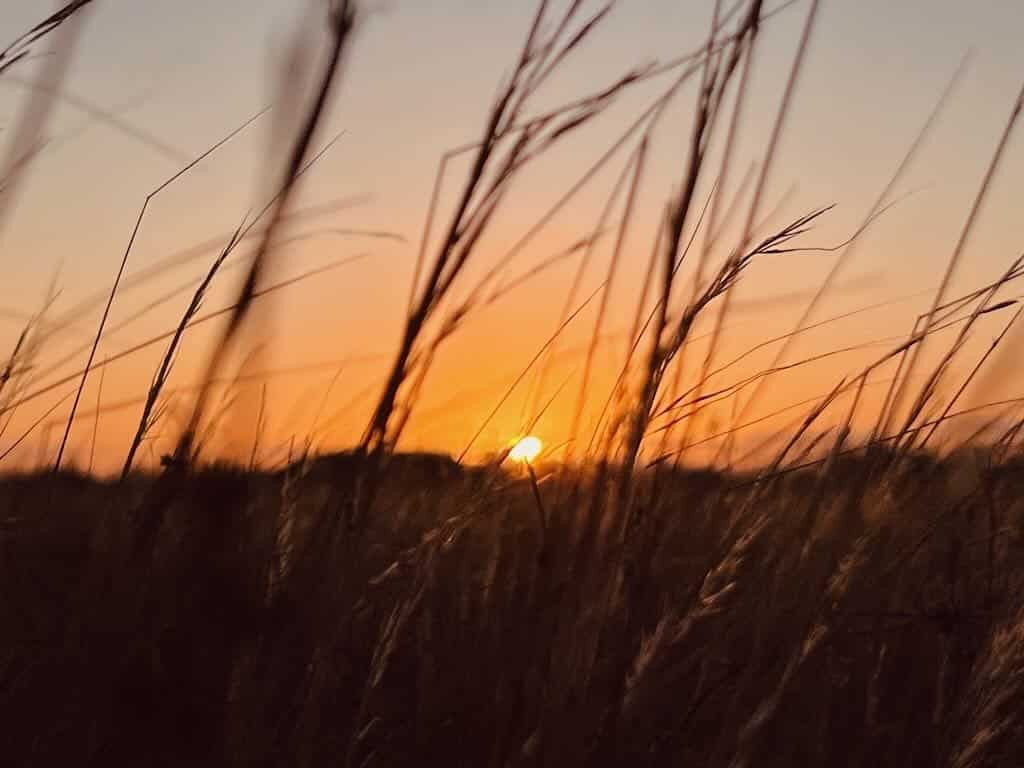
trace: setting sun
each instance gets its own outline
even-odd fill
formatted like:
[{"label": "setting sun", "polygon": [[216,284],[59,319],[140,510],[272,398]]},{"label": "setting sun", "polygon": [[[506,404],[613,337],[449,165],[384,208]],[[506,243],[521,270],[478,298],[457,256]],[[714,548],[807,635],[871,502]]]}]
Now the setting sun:
[{"label": "setting sun", "polygon": [[532,462],[541,452],[543,448],[543,444],[541,440],[533,435],[521,438],[515,445],[510,452],[509,457],[514,460],[526,463]]}]

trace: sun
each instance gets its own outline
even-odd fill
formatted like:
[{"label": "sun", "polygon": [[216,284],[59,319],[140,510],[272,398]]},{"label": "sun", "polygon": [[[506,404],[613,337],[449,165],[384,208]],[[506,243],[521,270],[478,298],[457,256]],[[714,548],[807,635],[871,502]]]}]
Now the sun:
[{"label": "sun", "polygon": [[520,439],[510,451],[509,456],[513,460],[525,463],[531,463],[541,452],[543,448],[543,444],[541,440],[535,436],[529,435]]}]

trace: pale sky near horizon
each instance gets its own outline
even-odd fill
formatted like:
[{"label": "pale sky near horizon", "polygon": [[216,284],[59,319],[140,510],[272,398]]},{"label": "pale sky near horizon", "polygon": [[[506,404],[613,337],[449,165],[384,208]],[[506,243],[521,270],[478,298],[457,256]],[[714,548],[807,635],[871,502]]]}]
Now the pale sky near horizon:
[{"label": "pale sky near horizon", "polygon": [[[825,0],[769,184],[766,210],[783,200],[779,222],[825,204],[838,206],[809,237],[813,245],[831,245],[849,236],[879,194],[966,52],[972,52],[967,71],[894,198],[909,195],[870,229],[822,317],[901,297],[913,298],[806,335],[795,356],[906,333],[937,285],[1024,78],[1024,7],[1016,0]],[[319,409],[330,415],[367,390],[360,403],[367,408],[383,362],[349,363],[325,398],[334,360],[390,354],[395,343],[434,174],[443,151],[473,139],[528,27],[535,3],[517,0],[391,0],[370,3],[318,142],[345,133],[303,184],[300,207],[348,198],[350,204],[293,230],[318,235],[288,246],[276,263],[275,280],[364,251],[368,258],[284,291],[267,302],[253,338],[268,339],[257,369],[325,364],[321,369],[272,380],[274,444],[308,433]],[[85,22],[66,91],[160,141],[162,152],[64,102],[48,128],[49,144],[34,163],[0,240],[0,286],[0,343],[7,349],[21,331],[15,315],[37,310],[55,274],[61,290],[55,314],[109,287],[143,198],[166,177],[278,96],[274,91],[282,53],[302,17],[323,4],[282,0],[146,2],[98,0]],[[479,316],[446,349],[424,396],[422,421],[413,425],[409,445],[458,451],[553,329],[576,264],[569,261]],[[127,273],[230,230],[267,196],[270,162],[283,148],[270,145],[271,113],[153,203]],[[601,87],[632,67],[690,52],[704,40],[712,2],[701,0],[621,0],[614,14],[543,97],[552,103]],[[486,267],[556,200],[667,82],[664,78],[631,91],[600,121],[527,173],[482,247],[481,262]],[[745,279],[725,358],[788,329],[835,258],[821,253],[792,255],[756,264]],[[607,331],[629,326],[660,203],[681,175],[693,89],[684,92],[657,138]],[[995,278],[1024,247],[1018,185],[1024,177],[1024,142],[1017,127],[955,281],[953,295]],[[774,117],[808,3],[803,0],[765,25],[736,168],[757,160]],[[513,276],[587,233],[627,156],[623,154],[508,269]],[[800,370],[766,390],[765,412],[825,391],[885,349],[881,346]],[[162,346],[111,367],[104,380],[104,404],[144,396]],[[121,297],[110,322],[122,321],[204,270],[209,255]],[[113,335],[99,357],[171,328],[189,296],[185,295]],[[104,415],[99,441],[103,467],[117,466],[137,409]],[[579,359],[551,375],[549,393],[569,376],[570,383],[540,431],[553,444],[564,439]],[[0,79],[0,129],[16,120],[35,70],[29,64]],[[0,46],[39,19],[40,2],[9,0],[0,7]],[[519,393],[481,438],[480,450],[493,450],[513,435],[523,407]],[[324,427],[325,445],[343,445],[358,436],[366,414],[357,410]],[[181,357],[175,383],[183,387],[196,377],[208,334],[196,333]],[[405,236],[407,243],[324,234],[338,228],[384,230]],[[44,360],[73,351],[95,326],[99,312],[80,318],[78,332]],[[594,322],[592,312],[567,332],[566,348],[585,342]],[[221,307],[239,277],[227,272],[207,306]],[[0,441],[0,450],[39,413],[27,409]],[[603,251],[587,274],[591,291],[600,281],[608,254]],[[979,344],[987,343],[1007,318],[998,316],[979,331]],[[74,432],[79,460],[93,426],[84,421]],[[1007,376],[992,397],[1020,396]],[[601,362],[608,373],[624,353],[619,344]],[[612,372],[596,381],[592,397],[604,399]],[[92,375],[84,402],[95,406],[99,375]],[[466,168],[454,167],[446,201]],[[59,370],[69,374],[84,362],[83,354]],[[22,462],[41,456],[29,441]],[[0,130],[0,153],[11,131]],[[768,363],[771,349],[751,362]]]}]

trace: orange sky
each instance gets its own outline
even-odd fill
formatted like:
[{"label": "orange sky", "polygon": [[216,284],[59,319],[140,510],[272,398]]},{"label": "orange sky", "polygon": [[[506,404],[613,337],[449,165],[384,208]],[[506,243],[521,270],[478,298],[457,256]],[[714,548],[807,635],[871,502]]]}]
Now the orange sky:
[{"label": "orange sky", "polygon": [[[317,444],[330,449],[357,440],[396,342],[434,174],[442,152],[473,138],[530,22],[531,3],[392,0],[367,17],[319,142],[342,130],[346,133],[304,181],[296,208],[348,201],[288,229],[302,237],[278,252],[269,283],[354,255],[367,257],[263,300],[246,342],[260,348],[245,370],[267,373],[268,426],[261,453],[267,461],[284,456],[293,434],[300,444],[317,423]],[[1024,61],[1015,37],[1023,11],[1009,2],[843,2],[826,0],[767,191],[766,210],[780,202],[779,223],[823,205],[838,205],[804,241],[829,246],[852,234],[886,182],[967,49],[974,49],[968,72],[894,197],[908,196],[872,227],[817,320],[885,302],[893,302],[805,334],[788,359],[906,334],[938,283],[1020,86]],[[19,315],[37,310],[54,275],[62,292],[52,311],[58,317],[109,286],[142,201],[165,177],[272,100],[280,53],[305,9],[286,2],[157,5],[107,0],[86,20],[67,90],[71,96],[107,112],[101,120],[64,101],[47,130],[51,141],[34,163],[0,239],[0,345],[9,350],[20,332]],[[404,445],[460,452],[554,329],[578,261],[571,258],[475,316],[443,350]],[[266,197],[282,146],[271,144],[272,113],[154,201],[133,251],[129,276],[229,231]],[[601,32],[542,97],[550,104],[599,88],[632,66],[690,51],[702,41],[711,4],[660,0],[624,0]],[[477,275],[491,266],[558,199],[667,82],[660,79],[632,90],[596,124],[527,171],[480,247]],[[835,258],[828,253],[765,257],[745,275],[718,359],[723,361],[790,328]],[[614,334],[630,326],[659,211],[680,176],[694,94],[685,90],[657,136],[605,329]],[[528,376],[476,441],[474,457],[512,440],[528,410],[565,386],[535,430],[550,446],[568,438],[586,343],[593,329],[597,300],[565,331],[542,394]],[[951,297],[996,277],[1021,250],[1024,233],[1014,181],[1024,177],[1024,142],[1012,140],[950,293]],[[760,158],[805,13],[800,3],[766,27],[734,167],[741,170]],[[627,156],[622,152],[506,269],[511,278],[588,234]],[[887,349],[879,345],[838,355],[780,376],[766,388],[751,419],[823,393]],[[116,327],[204,272],[213,250],[120,295],[107,327]],[[104,407],[143,398],[164,347],[159,345],[110,366],[102,378]],[[110,335],[99,350],[100,359],[173,327],[190,294],[187,290]],[[96,469],[119,467],[139,406],[104,412],[98,423]],[[263,385],[259,380],[245,387],[217,434],[240,454],[248,453]],[[626,352],[620,335],[601,348],[584,422],[603,405]],[[189,335],[170,386],[185,390],[198,377],[215,324]],[[98,308],[75,318],[74,328],[49,343],[38,365],[43,370],[84,344],[99,318]],[[72,459],[87,463],[101,376],[91,375],[72,439]],[[0,80],[0,119],[7,126],[17,117],[34,70],[27,65]],[[0,452],[72,387],[70,383],[20,409],[0,441]],[[8,461],[25,467],[54,454],[59,428],[34,434]],[[0,9],[0,30],[19,31],[37,20],[38,3],[16,0]],[[963,375],[1008,317],[987,318],[957,369]],[[1021,395],[1005,365],[973,396],[994,399]],[[611,242],[602,243],[589,266],[581,296],[589,295],[604,277]],[[770,363],[774,348],[766,348],[721,376],[725,385]],[[796,409],[744,431],[751,445],[802,414]],[[241,276],[227,270],[204,306],[223,307]],[[442,196],[442,220],[467,166],[456,163]],[[333,234],[339,227],[393,232],[405,241]],[[80,368],[86,355],[80,352],[38,382],[52,382]],[[169,420],[153,442],[153,457],[173,443],[177,427]],[[125,135],[125,125],[159,139],[162,149]],[[52,413],[56,423],[67,413],[67,402]]]}]

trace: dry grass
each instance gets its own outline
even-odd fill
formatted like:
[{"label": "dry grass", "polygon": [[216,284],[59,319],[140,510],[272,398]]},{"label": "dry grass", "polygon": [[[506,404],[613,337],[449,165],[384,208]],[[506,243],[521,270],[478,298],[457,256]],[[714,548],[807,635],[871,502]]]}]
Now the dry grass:
[{"label": "dry grass", "polygon": [[[737,489],[729,476],[643,473],[634,486],[644,516],[633,524],[636,554],[617,572],[619,519],[599,502],[612,491],[602,478],[560,474],[537,487],[527,476],[469,472],[428,458],[395,456],[381,482],[374,514],[357,538],[345,527],[348,486],[364,459],[311,461],[276,476],[214,468],[176,479],[172,488],[140,476],[114,487],[71,475],[6,480],[1,491],[4,531],[3,672],[4,752],[17,764],[99,763],[288,764],[445,762],[622,765],[649,764],[919,764],[1010,765],[983,755],[1019,754],[1016,613],[1024,568],[1019,542],[1023,492],[1019,465],[986,466],[966,457],[942,464],[922,457],[878,486],[866,486],[867,461],[836,462],[825,475],[790,474],[766,489]],[[157,531],[151,521],[154,505],[165,510]],[[965,472],[983,485],[964,488]]]},{"label": "dry grass", "polygon": [[[1008,766],[1024,764],[1024,625],[1018,600],[1024,585],[1024,466],[1018,445],[1024,419],[989,423],[1003,432],[941,455],[926,452],[939,425],[1013,401],[956,410],[958,403],[1022,314],[1018,309],[949,397],[939,396],[979,319],[1017,306],[1004,292],[1024,275],[1019,258],[994,282],[950,300],[949,284],[1022,106],[1016,104],[928,313],[867,365],[813,399],[784,408],[802,413],[761,470],[688,470],[680,457],[700,441],[693,423],[712,404],[738,403],[724,438],[764,419],[745,420],[764,380],[845,349],[784,362],[793,337],[864,310],[810,323],[859,234],[886,208],[886,201],[947,97],[947,91],[854,237],[832,250],[842,255],[794,329],[714,367],[734,288],[758,259],[800,251],[827,206],[766,230],[763,199],[819,5],[812,1],[764,157],[728,205],[723,196],[762,27],[777,13],[756,0],[716,3],[708,38],[696,52],[666,65],[633,70],[583,98],[543,111],[533,108],[537,92],[606,20],[614,2],[588,13],[582,0],[561,6],[542,0],[520,54],[488,114],[481,140],[444,156],[429,209],[403,332],[361,443],[351,453],[317,456],[314,433],[277,471],[263,468],[266,388],[245,467],[203,461],[201,431],[216,427],[211,397],[257,298],[303,278],[263,285],[266,271],[299,179],[323,154],[312,151],[320,120],[361,19],[353,2],[331,6],[329,51],[272,201],[217,245],[206,275],[160,299],[194,291],[175,329],[98,360],[109,311],[120,292],[158,274],[178,256],[137,277],[125,273],[141,212],[81,370],[53,379],[69,358],[41,370],[47,339],[70,329],[95,298],[50,321],[56,291],[28,323],[0,373],[0,461],[73,397],[56,468],[0,479],[0,751],[5,765],[401,765]],[[582,259],[557,327],[491,413],[538,367],[533,400],[541,402],[552,349],[590,301],[598,307],[577,396],[575,462],[510,466],[505,451],[478,468],[441,456],[395,451],[440,347],[480,310],[563,259]],[[691,130],[675,193],[663,204],[624,365],[591,436],[582,434],[583,408],[637,204],[655,128],[689,82],[697,85]],[[519,175],[654,74],[674,73],[672,82],[481,279],[480,245]],[[142,406],[142,417],[119,480],[107,483],[60,468],[61,456],[75,423],[90,418],[94,447],[102,407],[76,414],[87,377],[119,359],[164,341],[167,345]],[[168,405],[170,371],[191,327],[226,317],[175,451],[161,471],[136,468],[137,452]],[[622,151],[627,158],[593,232],[515,278],[503,274],[539,230]],[[203,314],[200,305],[234,253],[251,234],[259,239],[231,305]],[[30,45],[74,16],[79,1],[0,52],[0,75],[20,62]],[[440,191],[451,158],[472,156],[458,199],[439,235]],[[583,302],[577,292],[596,243],[608,234],[614,247],[604,282]],[[889,385],[872,434],[858,439],[852,427],[867,386]],[[73,386],[25,433],[6,435],[15,412]],[[698,322],[717,309],[710,352],[696,365],[686,358]],[[769,368],[731,382],[727,375],[739,361],[782,341]],[[956,335],[938,362],[918,376],[922,347],[952,329]],[[682,285],[683,265],[701,232],[694,284]],[[726,147],[713,179],[707,176],[711,145]],[[147,201],[220,146],[220,142],[155,190]],[[739,236],[726,243],[724,221],[741,220]],[[535,425],[555,397],[523,417]],[[896,361],[895,376],[880,381],[874,375]],[[700,374],[684,386],[683,363]],[[211,242],[180,256],[205,256]]]}]

